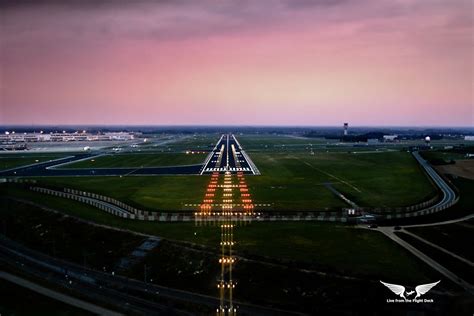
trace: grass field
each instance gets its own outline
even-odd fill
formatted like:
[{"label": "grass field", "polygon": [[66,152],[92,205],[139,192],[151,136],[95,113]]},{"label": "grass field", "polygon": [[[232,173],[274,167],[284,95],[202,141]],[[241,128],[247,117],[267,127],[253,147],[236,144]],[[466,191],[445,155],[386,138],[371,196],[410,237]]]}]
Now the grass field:
[{"label": "grass field", "polygon": [[[108,271],[123,257],[128,255],[143,241],[143,237],[131,235],[123,232],[115,232],[111,234],[102,228],[78,222],[69,218],[65,218],[60,214],[45,211],[25,204],[3,201],[0,213],[1,233],[9,238],[38,251],[73,262],[98,269],[106,267]],[[94,242],[85,242],[89,240]]]},{"label": "grass field", "polygon": [[467,223],[461,222],[456,224],[443,225],[426,227],[408,228],[409,231],[433,243],[457,254],[469,260],[474,262],[474,254],[472,250],[472,244],[461,242],[458,241],[469,240],[474,234],[474,223]]},{"label": "grass field", "polygon": [[132,167],[155,167],[166,166],[189,165],[203,163],[208,153],[188,154],[184,153],[145,153],[119,154],[107,155],[78,162],[62,166],[62,168],[109,168]]},{"label": "grass field", "polygon": [[[472,250],[472,242],[465,242],[471,240],[474,233],[474,220],[470,220],[453,224],[425,227],[408,228],[408,230],[431,242],[447,249],[469,260],[474,261],[474,254]],[[462,178],[454,179],[454,183],[460,192],[460,201],[450,209],[449,213],[459,217],[465,216],[472,213],[474,209],[474,200],[472,197],[472,192],[474,192],[474,181]]]},{"label": "grass field", "polygon": [[[410,205],[428,199],[435,194],[435,190],[410,153],[395,152],[358,154],[338,153],[318,153],[314,155],[299,152],[285,153],[252,153],[251,157],[261,172],[262,176],[248,176],[247,180],[254,200],[258,203],[271,203],[274,210],[296,211],[346,207],[345,203],[323,185],[327,182],[332,183],[335,188],[352,199],[360,206],[391,207]],[[201,202],[208,176],[174,176],[142,177],[134,176],[121,178],[115,177],[81,177],[72,179],[66,177],[40,178],[42,183],[75,188],[110,196],[141,208],[159,210],[181,210],[184,204]],[[99,163],[95,166],[115,166],[136,165],[148,161],[152,164],[168,154],[157,155],[157,160],[147,154],[124,155],[124,160],[113,161],[119,156],[98,158],[93,163],[88,161],[77,163],[76,167]],[[131,163],[127,159],[142,155],[144,158]],[[204,155],[187,155],[195,159]],[[170,154],[173,158],[176,154]]]},{"label": "grass field", "polygon": [[142,176],[135,176],[131,177],[76,177],[73,182],[70,177],[62,177],[40,178],[40,183],[44,183],[55,186],[73,188],[101,194],[115,198],[125,203],[136,206],[137,208],[153,210],[174,210],[178,211],[183,210],[184,204],[189,203],[201,203],[205,193],[206,185],[209,180],[209,177],[197,176],[160,176],[156,177]]},{"label": "grass field", "polygon": [[464,262],[429,245],[413,237],[402,232],[396,232],[395,234],[399,237],[413,246],[418,249],[429,257],[433,259],[447,269],[464,280],[471,284],[474,282],[474,270],[471,266]]},{"label": "grass field", "polygon": [[[236,227],[235,232],[235,239],[239,245],[236,249],[249,256],[256,255],[305,263],[316,268],[339,271],[350,274],[393,277],[407,277],[411,275],[419,275],[423,277],[422,266],[396,245],[375,232],[358,229],[326,223],[292,223],[253,223],[244,227]],[[127,220],[119,218],[78,202],[14,188],[2,191],[9,196],[16,196],[45,205],[69,214],[98,223],[159,236],[173,240],[187,241],[212,247],[217,247],[221,238],[215,226],[197,226],[193,223],[168,223],[146,222]],[[15,207],[17,203],[13,203],[9,208]],[[9,209],[4,205],[1,209]]]},{"label": "grass field", "polygon": [[38,163],[56,159],[66,156],[66,154],[30,154],[23,153],[19,154],[0,154],[0,170],[4,170],[21,166]]},{"label": "grass field", "polygon": [[203,133],[205,134],[184,135],[180,135],[178,139],[161,145],[155,146],[157,150],[162,149],[166,151],[174,152],[178,152],[188,150],[211,150],[215,145],[221,136],[221,134],[213,133],[215,134],[209,134]]},{"label": "grass field", "polygon": [[349,197],[360,206],[385,207],[392,207],[410,205],[427,199],[434,195],[436,191],[413,157],[407,152],[387,152],[359,154],[339,153],[332,152],[315,154],[291,152],[293,153],[254,153],[250,156],[263,175],[256,177],[248,177],[248,182],[252,190],[254,199],[258,202],[273,202],[275,209],[289,210],[296,209],[304,210],[327,207],[338,207],[346,205],[323,186],[328,181],[339,191]]},{"label": "grass field", "polygon": [[449,151],[443,151],[439,150],[437,151],[423,151],[422,154],[423,158],[433,164],[446,164],[461,159],[465,159],[465,154]]},{"label": "grass field", "polygon": [[[394,207],[411,205],[431,198],[436,193],[435,189],[412,156],[406,152],[383,149],[349,147],[350,150],[339,148],[329,151],[316,149],[311,156],[309,141],[315,146],[329,142],[323,139],[308,139],[285,136],[263,135],[237,136],[245,149],[250,148],[250,156],[261,172],[262,176],[251,176],[247,177],[253,199],[258,203],[272,204],[272,210],[291,211],[337,209],[348,206],[323,185],[328,183],[362,207]],[[134,177],[68,177],[40,178],[41,183],[74,188],[110,196],[142,209],[155,210],[182,210],[184,204],[201,203],[208,177],[202,176],[180,176]],[[212,134],[202,135],[187,135],[176,142],[162,145],[170,153],[159,152],[157,147],[154,152],[117,154],[100,157],[64,166],[64,168],[143,167],[176,165],[202,163],[206,154],[185,154],[183,150],[211,149],[220,135]]]}]

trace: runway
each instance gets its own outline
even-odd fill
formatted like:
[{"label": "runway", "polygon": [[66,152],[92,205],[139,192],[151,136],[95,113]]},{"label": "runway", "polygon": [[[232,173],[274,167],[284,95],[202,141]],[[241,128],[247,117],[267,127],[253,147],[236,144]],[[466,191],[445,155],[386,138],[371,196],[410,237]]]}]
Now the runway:
[{"label": "runway", "polygon": [[249,157],[243,150],[234,135],[226,134],[221,137],[212,151],[208,156],[203,164],[177,166],[155,167],[149,167],[101,168],[67,168],[67,164],[73,163],[82,160],[101,156],[104,153],[98,153],[94,154],[88,153],[75,154],[67,157],[36,164],[19,167],[7,170],[0,171],[0,177],[33,177],[78,176],[123,176],[184,175],[206,175],[215,172],[223,173],[226,171],[233,173],[241,172],[256,175],[260,174],[258,170]]},{"label": "runway", "polygon": [[180,166],[125,168],[73,168],[69,169],[65,168],[55,168],[56,166],[74,162],[99,156],[100,155],[82,154],[76,155],[56,160],[38,164],[20,167],[0,172],[0,177],[4,176],[19,177],[44,177],[67,176],[125,176],[138,175],[142,176],[149,175],[186,175],[199,174],[203,164]]},{"label": "runway", "polygon": [[247,155],[234,135],[230,134],[223,134],[212,151],[208,156],[202,169],[200,170],[200,174],[211,174],[215,172],[224,173],[227,171],[233,173],[242,172],[245,174],[259,175],[260,174],[254,163],[253,163],[248,155]]}]

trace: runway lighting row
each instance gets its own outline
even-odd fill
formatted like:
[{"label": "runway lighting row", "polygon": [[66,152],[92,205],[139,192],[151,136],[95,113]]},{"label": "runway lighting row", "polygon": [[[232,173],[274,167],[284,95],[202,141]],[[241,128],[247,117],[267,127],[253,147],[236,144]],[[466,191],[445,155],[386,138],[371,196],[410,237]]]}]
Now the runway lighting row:
[{"label": "runway lighting row", "polygon": [[219,263],[228,264],[232,264],[236,261],[235,260],[234,258],[229,258],[231,257],[227,258],[224,257],[219,259]]},{"label": "runway lighting row", "polygon": [[217,314],[218,316],[225,315],[226,310],[228,313],[228,315],[236,315],[237,310],[235,309],[237,308],[218,308],[217,310]]},{"label": "runway lighting row", "polygon": [[[260,216],[261,214],[262,213],[258,213],[240,212],[195,212],[194,215],[197,216],[222,216],[226,215],[227,216],[244,216],[255,215]],[[244,206],[245,209],[253,209],[253,205],[246,205],[248,206]]]},{"label": "runway lighting row", "polygon": [[222,282],[217,284],[217,288],[235,288],[235,284],[231,283],[228,283]]},{"label": "runway lighting row", "polygon": [[220,242],[220,245],[229,245],[233,246],[236,242]]}]

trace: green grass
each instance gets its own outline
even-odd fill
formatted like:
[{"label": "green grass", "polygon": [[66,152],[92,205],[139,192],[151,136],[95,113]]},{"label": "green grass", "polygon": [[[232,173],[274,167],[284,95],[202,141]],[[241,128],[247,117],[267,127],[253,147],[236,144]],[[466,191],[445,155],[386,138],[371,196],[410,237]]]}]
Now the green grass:
[{"label": "green grass", "polygon": [[457,254],[469,260],[474,262],[474,254],[472,250],[472,244],[465,243],[459,241],[469,240],[474,234],[474,225],[472,224],[460,222],[454,224],[424,227],[420,227],[408,228],[409,231],[433,243]]},{"label": "green grass", "polygon": [[335,269],[340,272],[349,274],[368,275],[386,275],[387,271],[392,271],[388,274],[394,277],[400,277],[412,275],[419,271],[420,266],[411,259],[409,255],[382,235],[375,232],[331,224],[314,222],[308,223],[274,223],[265,222],[261,223],[253,223],[249,226],[235,228],[235,234],[238,241],[237,249],[241,249],[247,253],[302,262],[317,266],[321,266],[325,269]]},{"label": "green grass", "polygon": [[213,149],[215,145],[221,136],[221,134],[216,133],[212,134],[208,134],[204,133],[205,134],[183,135],[178,141],[167,143],[163,145],[157,146],[163,148],[169,151],[199,150],[209,150]]},{"label": "green grass", "polygon": [[133,167],[155,167],[166,166],[189,165],[203,163],[207,155],[202,153],[198,154],[187,154],[183,152],[181,153],[146,153],[120,154],[108,155],[81,161],[63,166],[62,168],[110,168]]},{"label": "green grass", "polygon": [[446,164],[456,160],[465,159],[465,154],[449,151],[444,151],[438,150],[440,151],[423,151],[422,154],[423,158],[429,161],[430,163],[435,164]]},{"label": "green grass", "polygon": [[[34,206],[14,202],[10,200],[1,201],[0,217],[2,234],[32,249],[63,259],[98,269],[105,267],[109,272],[121,258],[127,256],[143,241],[143,237],[132,235],[128,233],[116,231],[112,234],[101,228],[64,217],[60,214],[44,211]],[[75,205],[57,204],[58,208],[63,209],[67,207],[80,207]],[[86,242],[91,240],[95,242]]]},{"label": "green grass", "polygon": [[[254,148],[256,152],[250,152],[250,156],[261,172],[261,176],[247,176],[250,191],[255,202],[273,205],[272,210],[289,211],[299,211],[332,209],[336,210],[348,206],[323,185],[330,181],[336,189],[363,207],[391,207],[406,206],[426,200],[435,195],[436,190],[410,153],[398,151],[376,151],[372,148],[351,148],[349,152],[341,148],[334,151],[315,150],[314,155],[310,155],[309,142],[315,145],[323,143],[324,139],[304,139],[285,136],[252,136],[238,136],[244,148]],[[208,177],[186,176],[134,177],[68,177],[40,178],[41,183],[69,187],[110,196],[137,207],[152,210],[182,210],[184,204],[201,203]],[[131,167],[187,164],[204,161],[204,154],[187,155],[183,153],[148,153],[120,154],[101,157],[65,166],[81,168],[90,167]],[[181,138],[178,142],[169,144],[169,150],[200,149],[212,147],[220,135],[212,134],[205,134]]]},{"label": "green grass", "polygon": [[[407,228],[407,230],[420,236],[435,244],[453,252],[469,260],[474,261],[474,254],[472,250],[472,243],[463,242],[470,240],[474,233],[474,220],[469,220],[452,224],[435,226]],[[454,217],[462,217],[472,213],[474,209],[474,200],[472,197],[472,192],[474,192],[474,181],[462,178],[458,178],[453,180],[460,193],[460,198],[458,203],[448,210],[446,211],[446,215],[450,215]],[[438,218],[438,220],[445,220],[450,218]]]},{"label": "green grass", "polygon": [[[397,246],[376,232],[368,231],[326,223],[287,222],[271,223],[255,223],[245,226],[240,226],[235,229],[235,240],[237,240],[237,251],[249,256],[265,256],[275,258],[279,260],[294,260],[318,268],[346,272],[351,274],[393,277],[407,277],[411,275],[424,275],[417,261]],[[21,190],[15,187],[3,191],[4,195],[21,197],[53,208],[68,214],[98,223],[159,236],[170,239],[191,242],[217,248],[220,238],[218,227],[207,225],[196,225],[192,223],[169,223],[145,222],[122,219],[81,203],[51,196],[47,196],[34,192]]]},{"label": "green grass", "polygon": [[313,138],[293,137],[285,135],[235,135],[242,146],[246,151],[250,151],[275,150],[275,149],[282,150],[291,150],[302,149],[308,147],[308,148],[312,145],[318,146],[330,144],[334,144],[338,141],[334,140],[329,140],[322,138]]},{"label": "green grass", "polygon": [[274,209],[289,210],[306,210],[318,208],[346,206],[343,202],[336,197],[322,185],[327,182],[331,182],[335,188],[355,201],[359,206],[380,207],[393,207],[411,205],[433,197],[436,191],[413,157],[407,152],[387,152],[360,154],[338,153],[331,152],[312,155],[308,153],[273,153],[252,153],[251,157],[263,175],[256,177],[248,177],[248,182],[256,202],[274,202]]},{"label": "green grass", "polygon": [[410,235],[408,235],[402,232],[395,232],[396,235],[416,248],[432,259],[440,264],[444,267],[458,276],[469,283],[472,284],[474,280],[474,270],[471,266],[464,262],[429,245],[421,241]]},{"label": "green grass", "polygon": [[160,176],[156,177],[146,176],[133,176],[129,177],[76,177],[72,182],[70,177],[61,177],[39,178],[39,183],[43,183],[60,187],[64,187],[73,188],[105,195],[115,198],[125,203],[136,206],[137,208],[153,210],[171,210],[178,211],[183,210],[184,204],[189,203],[201,203],[205,193],[206,185],[209,180],[208,176]]},{"label": "green grass", "polygon": [[55,155],[47,154],[4,154],[0,156],[0,170],[4,170],[31,164],[39,163],[60,158],[66,156],[66,154],[53,154]]},{"label": "green grass", "polygon": [[[378,207],[393,207],[411,205],[428,199],[436,193],[435,189],[412,156],[405,152],[390,152],[355,154],[327,152],[312,154],[299,152],[283,153],[251,153],[251,157],[261,172],[262,176],[249,176],[247,179],[252,196],[256,203],[271,203],[274,210],[294,211],[315,210],[328,208],[337,209],[347,205],[325,187],[324,183],[331,182],[335,188],[356,202],[359,206]],[[174,176],[144,177],[135,176],[131,177],[76,177],[73,182],[70,177],[39,178],[40,183],[69,187],[110,196],[137,207],[152,210],[182,210],[184,204],[200,203],[204,195],[205,186],[209,178],[201,176]],[[99,157],[94,163],[111,166],[111,162],[116,156],[102,158],[107,162],[101,162]],[[150,155],[144,153],[142,163]],[[161,154],[156,157],[161,157],[169,154]],[[141,154],[125,155],[127,157]],[[117,162],[124,165],[124,161]]]}]

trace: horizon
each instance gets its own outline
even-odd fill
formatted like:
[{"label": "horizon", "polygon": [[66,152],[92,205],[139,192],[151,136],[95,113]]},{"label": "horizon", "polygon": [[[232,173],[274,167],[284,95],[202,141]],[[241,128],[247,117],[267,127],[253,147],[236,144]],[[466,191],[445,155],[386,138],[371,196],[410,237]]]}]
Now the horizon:
[{"label": "horizon", "polygon": [[[115,124],[63,124],[59,123],[57,124],[37,124],[33,125],[25,124],[13,124],[3,125],[0,130],[3,130],[14,127],[22,128],[51,127],[63,127],[67,128],[80,127],[90,127],[95,128],[102,127],[106,128],[115,127],[121,127],[128,128],[126,127],[138,128],[142,127],[165,128],[224,128],[228,127],[249,128],[298,128],[302,129],[307,128],[333,128],[337,129],[343,128],[343,124],[335,125],[268,125],[258,124],[252,125],[242,124],[238,125],[226,124],[171,124],[167,125],[163,124],[123,124],[119,123]],[[421,130],[432,129],[463,129],[474,130],[474,126],[446,126],[442,125],[432,126],[423,126],[419,125],[415,126],[403,125],[387,125],[383,126],[379,125],[353,125],[349,124],[349,129],[371,128],[372,129],[417,129]]]},{"label": "horizon", "polygon": [[296,1],[280,0],[244,3],[203,1],[199,3],[137,1],[133,3],[106,1],[48,1],[40,3],[25,1],[0,1],[3,23],[0,29],[2,85],[0,116],[1,125],[185,125],[213,125],[218,121],[230,126],[337,126],[347,121],[353,126],[385,126],[466,127],[474,125],[472,61],[473,29],[472,2],[464,0],[437,2],[354,0],[328,1]]}]

